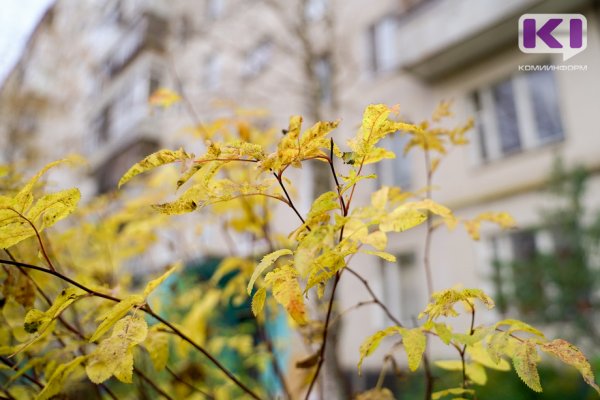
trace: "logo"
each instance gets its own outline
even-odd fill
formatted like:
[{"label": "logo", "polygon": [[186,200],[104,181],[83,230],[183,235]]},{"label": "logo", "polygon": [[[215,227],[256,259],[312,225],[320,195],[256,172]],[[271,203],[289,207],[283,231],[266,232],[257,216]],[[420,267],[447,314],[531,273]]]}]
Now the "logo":
[{"label": "logo", "polygon": [[587,20],[582,14],[523,14],[519,20],[519,47],[522,52],[527,53],[562,53],[564,62],[587,48]]}]

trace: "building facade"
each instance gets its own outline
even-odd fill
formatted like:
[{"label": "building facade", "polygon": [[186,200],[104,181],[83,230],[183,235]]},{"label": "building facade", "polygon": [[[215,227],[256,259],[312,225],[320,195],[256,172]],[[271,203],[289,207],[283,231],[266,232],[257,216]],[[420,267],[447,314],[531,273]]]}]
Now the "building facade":
[{"label": "building facade", "polygon": [[[383,0],[368,4],[358,0],[295,0],[284,4],[268,0],[209,0],[189,2],[152,0],[94,1],[59,0],[48,11],[31,38],[24,56],[3,85],[0,97],[4,159],[14,156],[55,158],[65,151],[81,152],[90,158],[90,192],[110,190],[130,165],[157,148],[183,146],[198,154],[203,147],[175,133],[185,128],[225,113],[215,102],[271,110],[267,123],[285,128],[290,114],[304,114],[307,124],[322,118],[342,118],[337,140],[341,143],[354,134],[364,108],[371,103],[400,104],[401,117],[414,123],[427,118],[441,99],[454,100],[455,123],[475,115],[477,127],[469,134],[470,144],[449,153],[435,178],[434,198],[465,219],[490,210],[511,212],[521,229],[540,224],[539,209],[550,201],[543,191],[553,162],[559,155],[568,165],[583,164],[592,174],[585,203],[595,210],[600,193],[600,138],[595,133],[595,118],[600,106],[600,82],[595,71],[600,67],[600,9],[595,1],[517,0],[484,2],[477,0]],[[435,291],[454,286],[479,287],[494,295],[494,258],[518,259],[525,243],[540,248],[557,245],[544,234],[503,233],[492,226],[484,226],[480,242],[472,242],[462,229],[451,233],[439,228],[433,240],[431,255]],[[427,302],[423,257],[425,229],[420,227],[394,237],[388,245],[399,261],[394,265],[358,255],[353,263],[404,324],[411,325]],[[588,49],[564,63],[558,55],[520,53],[518,46],[518,19],[524,13],[580,13],[587,18]],[[365,337],[390,324],[380,310],[364,306],[344,316],[337,349],[343,369],[354,375],[360,344]],[[408,157],[382,162],[377,183],[416,189],[427,183],[422,154],[412,153]],[[169,87],[184,94],[192,110],[183,103],[161,114],[148,109],[148,97],[157,87]],[[340,283],[338,306],[341,311],[370,298],[360,281],[348,275]],[[313,195],[329,182],[310,166],[300,177],[301,209],[307,211]],[[354,380],[356,388],[373,386],[383,352],[366,359],[364,378]],[[587,66],[585,71],[536,68],[542,66]],[[406,141],[400,136],[388,141],[390,148],[401,150]],[[358,192],[357,203],[366,202],[374,184]],[[13,146],[28,149],[23,155],[9,150]],[[437,357],[445,356],[443,348],[432,347]],[[291,214],[283,218],[292,227],[296,222]],[[516,279],[507,274],[506,285]],[[70,46],[59,46],[68,37]]]}]

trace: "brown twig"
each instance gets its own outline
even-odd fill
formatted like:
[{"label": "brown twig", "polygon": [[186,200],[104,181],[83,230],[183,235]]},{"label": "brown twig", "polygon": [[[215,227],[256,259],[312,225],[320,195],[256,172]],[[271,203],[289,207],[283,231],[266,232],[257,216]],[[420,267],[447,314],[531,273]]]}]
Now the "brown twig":
[{"label": "brown twig", "polygon": [[[43,389],[44,385],[37,379],[36,378],[31,376],[26,373],[23,373],[22,376],[29,381],[37,386],[41,389]],[[14,369],[16,364],[11,361],[11,360],[1,356],[0,359],[1,362],[12,369]]]},{"label": "brown twig", "polygon": [[152,387],[155,391],[168,400],[173,400],[173,398],[160,388],[157,384],[144,374],[141,370],[134,366],[133,370],[135,374],[136,374],[143,380]]},{"label": "brown twig", "polygon": [[31,220],[30,220],[21,213],[13,208],[9,207],[7,209],[12,211],[16,213],[19,217],[23,219],[31,226],[34,231],[38,241],[42,254],[48,265],[51,270],[56,271],[56,270],[52,262],[47,254],[46,250],[39,232]]},{"label": "brown twig", "polygon": [[305,400],[308,400],[311,392],[318,378],[319,373],[321,369],[325,359],[325,353],[327,342],[329,323],[331,317],[336,289],[340,279],[341,271],[337,271],[336,273],[331,295],[329,302],[324,326],[322,338],[322,344],[320,348],[319,355],[319,360],[314,374],[305,397]]},{"label": "brown twig", "polygon": [[389,309],[377,296],[372,289],[368,281],[357,272],[353,269],[346,265],[345,270],[346,270],[357,278],[363,285],[372,297],[374,303],[378,305],[384,312],[389,319],[396,325],[402,327],[402,323],[393,315]]},{"label": "brown twig", "polygon": [[[282,172],[278,173],[273,172],[273,174],[277,180],[285,195],[287,199],[289,205],[298,217],[302,222],[305,225],[305,221],[295,206],[289,194],[286,189],[282,179]],[[306,228],[310,231],[310,226]]]},{"label": "brown twig", "polygon": [[215,399],[213,396],[206,392],[198,388],[185,380],[176,374],[170,367],[166,366],[166,369],[169,374],[175,379],[195,391],[201,394],[210,400],[214,400]]},{"label": "brown twig", "polygon": [[[172,324],[157,314],[146,304],[139,308],[171,329],[179,337],[190,344],[205,356],[233,382],[241,389],[253,398],[258,400],[261,398],[254,393],[251,389],[244,384],[204,348],[195,342]],[[43,272],[54,276],[83,290],[94,296],[117,302],[122,301],[119,298],[93,290],[56,271],[33,265],[9,260],[0,260],[0,263],[17,267],[23,267]]]}]

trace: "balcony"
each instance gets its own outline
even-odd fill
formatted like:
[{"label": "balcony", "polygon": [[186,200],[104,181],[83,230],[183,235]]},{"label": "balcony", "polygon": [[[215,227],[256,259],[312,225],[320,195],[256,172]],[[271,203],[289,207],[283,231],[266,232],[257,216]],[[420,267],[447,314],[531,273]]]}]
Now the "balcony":
[{"label": "balcony", "polygon": [[500,2],[495,2],[492,8],[488,2],[478,0],[431,0],[400,17],[396,39],[396,46],[400,54],[399,67],[414,74],[425,81],[433,82],[462,69],[501,50],[510,46],[517,47],[518,21],[519,16],[525,13],[560,13],[575,12],[587,4],[591,4],[592,0],[507,0]]},{"label": "balcony", "polygon": [[154,51],[160,53],[164,52],[166,44],[168,29],[168,24],[166,20],[152,13],[146,13],[136,20],[133,24],[131,28],[109,53],[108,57],[104,62],[104,70],[108,79],[112,79],[125,69],[141,53],[145,51]]}]

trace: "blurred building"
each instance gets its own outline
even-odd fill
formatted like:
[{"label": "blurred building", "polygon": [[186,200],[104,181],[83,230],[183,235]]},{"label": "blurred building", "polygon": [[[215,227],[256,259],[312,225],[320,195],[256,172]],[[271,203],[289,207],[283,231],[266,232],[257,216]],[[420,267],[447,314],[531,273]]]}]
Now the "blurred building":
[{"label": "blurred building", "polygon": [[[469,145],[452,151],[443,162],[435,179],[434,198],[467,219],[487,210],[510,211],[522,229],[540,223],[539,207],[549,202],[542,190],[555,158],[560,155],[567,164],[582,163],[593,173],[586,202],[594,209],[600,194],[600,137],[596,133],[596,116],[600,107],[600,82],[595,71],[600,67],[600,10],[598,1],[522,0],[384,0],[367,4],[358,0],[299,0],[287,2],[230,0],[176,1],[146,0],[128,1],[58,0],[42,19],[18,65],[3,84],[0,100],[2,155],[5,159],[24,157],[56,158],[66,151],[79,151],[90,157],[95,191],[108,191],[130,165],[158,147],[200,146],[186,141],[177,131],[224,112],[214,101],[272,110],[270,122],[285,128],[289,114],[305,114],[307,124],[319,118],[343,118],[338,135],[353,136],[365,106],[371,103],[401,104],[401,117],[414,123],[427,118],[441,99],[453,99],[457,124],[472,115],[478,120]],[[526,259],[536,248],[551,249],[561,237],[521,230],[505,233],[484,225],[481,242],[474,244],[463,230],[435,232],[431,256],[435,291],[458,284],[495,293],[494,278],[510,286],[518,277],[494,269],[492,259]],[[358,255],[352,262],[402,321],[410,326],[428,301],[423,266],[424,228],[417,228],[390,240],[390,252],[399,255],[394,265]],[[559,55],[524,54],[519,51],[517,21],[523,13],[580,13],[587,17],[588,48],[564,63]],[[346,315],[337,345],[341,362],[357,389],[374,386],[383,352],[366,360],[362,379],[354,376],[360,343],[367,336],[391,323],[373,306],[360,308]],[[381,163],[378,183],[416,189],[426,183],[423,158],[417,153]],[[161,85],[183,92],[194,110],[183,103],[164,113],[150,112],[147,105],[148,95]],[[339,310],[370,299],[360,282],[348,274],[340,281]],[[318,169],[309,167],[300,179],[301,207],[306,212],[312,195],[327,182]],[[536,65],[585,65],[588,71],[536,69]],[[376,186],[366,183],[355,204],[368,201],[368,192]],[[394,149],[401,149],[405,143],[400,136],[387,142]],[[281,219],[290,227],[297,223],[292,214]],[[443,349],[433,347],[438,356],[444,356]]]}]

